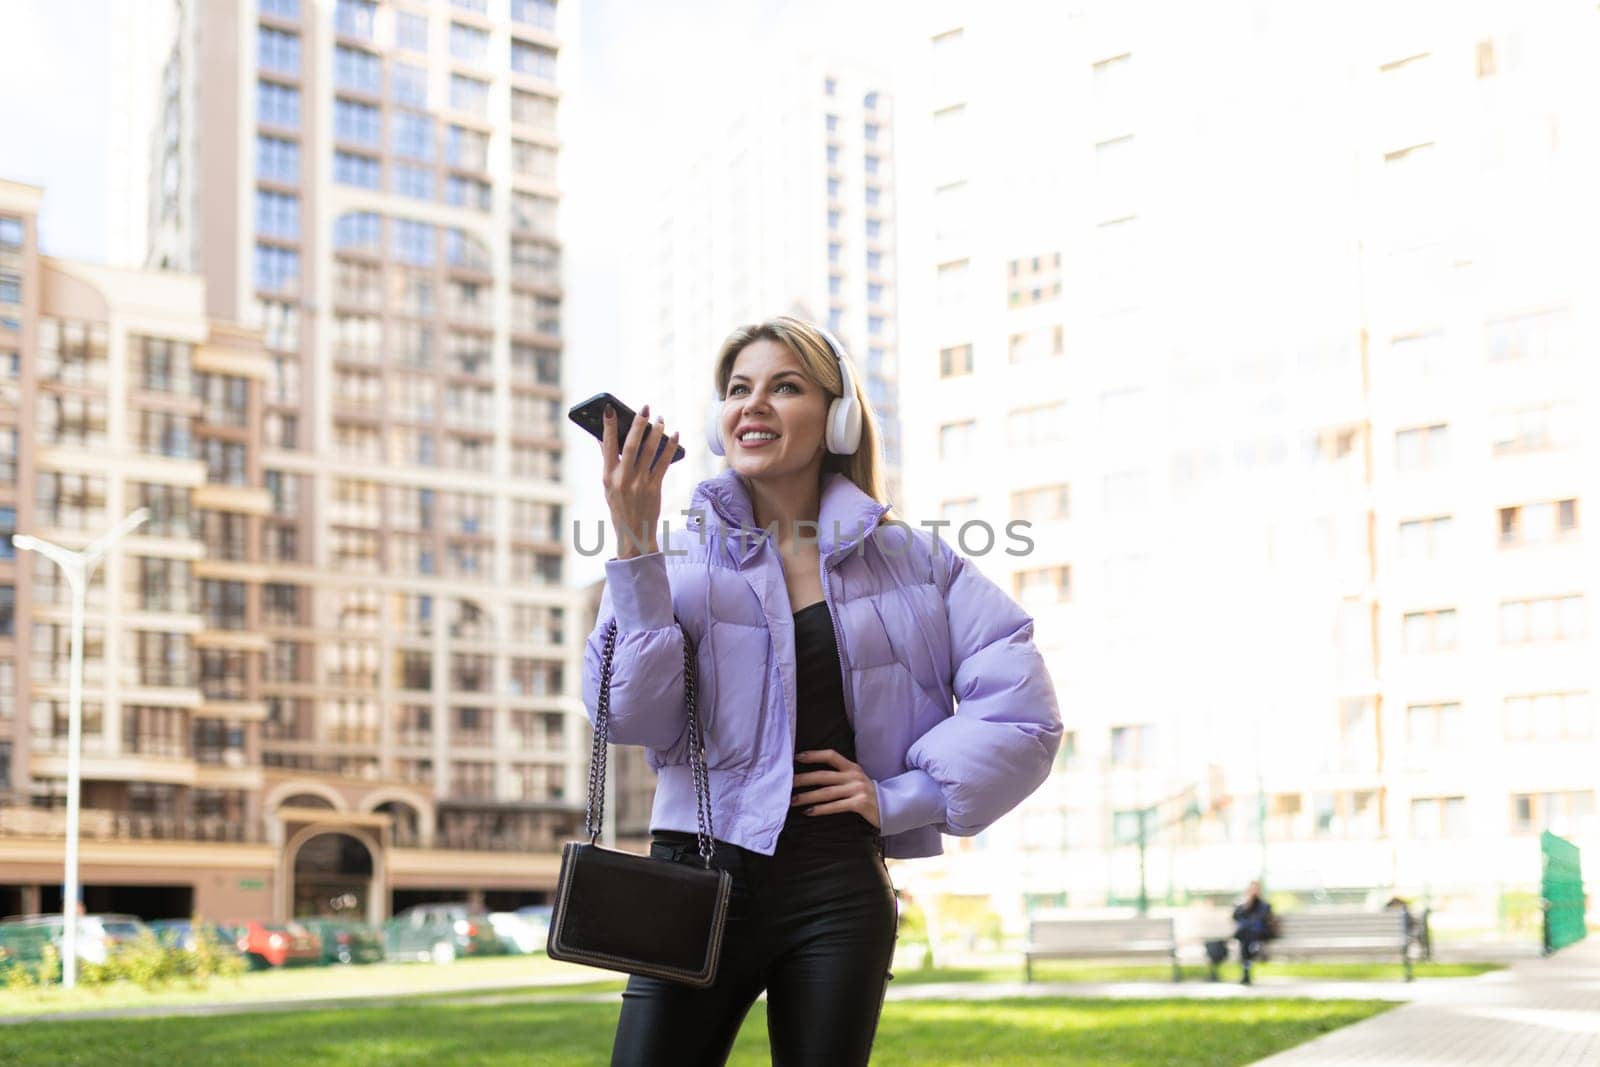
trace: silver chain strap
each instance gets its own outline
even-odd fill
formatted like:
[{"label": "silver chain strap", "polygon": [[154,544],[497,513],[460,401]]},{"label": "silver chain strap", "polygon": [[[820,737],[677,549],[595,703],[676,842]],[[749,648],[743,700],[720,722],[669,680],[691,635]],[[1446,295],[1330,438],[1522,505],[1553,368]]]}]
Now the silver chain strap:
[{"label": "silver chain strap", "polygon": [[[696,708],[696,655],[687,632],[679,621],[679,629],[683,636],[685,701],[687,711],[689,758],[697,799],[698,849],[703,865],[709,869],[714,852],[714,843],[709,780]],[[603,825],[604,786],[607,769],[610,687],[617,626],[614,619],[607,626],[601,665],[598,697],[592,747],[584,828],[592,844],[596,843]]]}]

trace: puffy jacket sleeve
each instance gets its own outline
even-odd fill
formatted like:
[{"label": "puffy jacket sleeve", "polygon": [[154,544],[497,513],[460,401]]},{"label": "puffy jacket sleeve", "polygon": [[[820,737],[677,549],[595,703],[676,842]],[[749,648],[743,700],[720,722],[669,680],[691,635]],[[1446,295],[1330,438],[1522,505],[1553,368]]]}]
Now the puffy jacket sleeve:
[{"label": "puffy jacket sleeve", "polygon": [[585,646],[582,676],[583,701],[592,728],[596,721],[603,649],[608,625],[614,618],[618,625],[611,670],[608,737],[612,743],[646,746],[661,753],[687,744],[687,717],[684,697],[683,636],[675,618],[664,553],[659,551],[626,559],[612,559],[605,563],[606,577],[596,621]]},{"label": "puffy jacket sleeve", "polygon": [[913,742],[906,755],[907,772],[877,783],[881,832],[886,836],[936,822],[942,834],[974,836],[1015,807],[1048,778],[1063,732],[1054,686],[1033,637],[1033,619],[995,583],[949,547],[941,546],[946,576],[944,585],[956,710]]}]

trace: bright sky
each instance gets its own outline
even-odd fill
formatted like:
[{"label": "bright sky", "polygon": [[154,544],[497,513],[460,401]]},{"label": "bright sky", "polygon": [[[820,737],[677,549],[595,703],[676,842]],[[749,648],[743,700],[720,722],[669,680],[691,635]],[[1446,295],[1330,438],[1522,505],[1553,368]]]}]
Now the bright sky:
[{"label": "bright sky", "polygon": [[[617,298],[622,257],[639,247],[622,229],[620,206],[653,195],[679,155],[698,150],[723,131],[740,106],[740,87],[781,71],[788,59],[806,49],[893,69],[893,52],[909,43],[902,24],[910,22],[911,0],[692,0],[663,4],[639,0],[582,0],[576,30],[568,29],[560,76],[565,94],[561,116],[563,212],[568,298],[565,313],[569,395],[577,400],[615,385],[619,343]],[[53,3],[0,0],[0,39],[13,45],[0,69],[0,98],[25,103],[10,110],[0,146],[0,176],[42,186],[46,189],[40,224],[42,251],[65,258],[104,261],[108,254],[108,87],[110,0],[71,0]],[[568,439],[575,514],[604,514],[597,488],[583,478],[595,461],[597,445],[575,429]],[[577,582],[602,576],[596,561],[593,574],[572,574]],[[588,561],[574,560],[575,573]]]},{"label": "bright sky", "polygon": [[106,150],[108,34],[108,0],[70,0],[61,4],[10,0],[0,4],[0,41],[6,41],[6,62],[0,64],[0,98],[9,101],[4,136],[0,138],[0,177],[47,187],[41,218],[41,243],[45,252],[67,258],[104,259],[107,224]]}]

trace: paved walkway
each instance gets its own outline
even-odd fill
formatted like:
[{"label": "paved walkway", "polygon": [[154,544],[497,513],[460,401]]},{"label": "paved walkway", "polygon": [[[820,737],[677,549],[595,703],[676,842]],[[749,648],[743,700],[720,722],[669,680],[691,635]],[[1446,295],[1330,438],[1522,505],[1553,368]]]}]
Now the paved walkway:
[{"label": "paved walkway", "polygon": [[1517,962],[1507,970],[1455,982],[1431,981],[1429,993],[1401,1007],[1258,1062],[1257,1067],[1307,1067],[1448,1065],[1452,1067],[1513,1067],[1536,1064],[1540,1067],[1573,1067],[1600,1064],[1600,938],[1592,937],[1549,958]]}]

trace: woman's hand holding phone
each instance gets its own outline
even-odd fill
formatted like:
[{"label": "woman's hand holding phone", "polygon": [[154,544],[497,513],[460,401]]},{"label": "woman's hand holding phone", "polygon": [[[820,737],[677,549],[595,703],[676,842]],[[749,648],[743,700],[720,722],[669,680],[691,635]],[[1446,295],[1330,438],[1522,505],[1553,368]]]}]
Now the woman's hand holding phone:
[{"label": "woman's hand holding phone", "polygon": [[[678,443],[679,433],[673,432],[663,448],[664,424],[659,415],[653,423],[649,418],[649,407],[646,403],[627,428],[618,427],[616,414],[609,405],[605,411],[601,444],[604,462],[603,478],[607,502],[619,542],[617,559],[628,559],[658,551],[656,535],[661,509],[661,491],[665,474]],[[620,449],[617,444],[619,432],[626,434]]]}]

